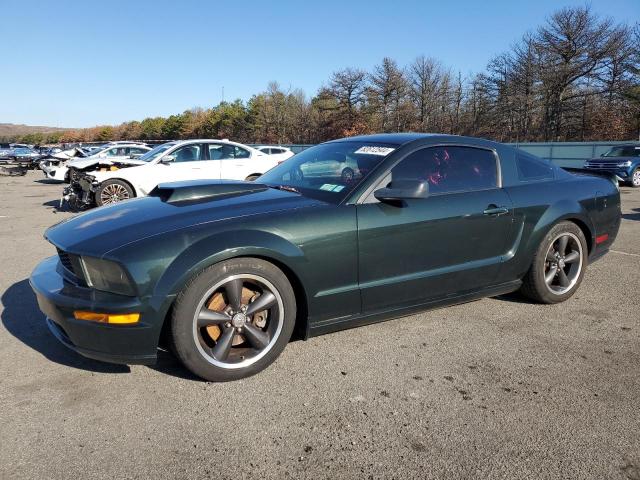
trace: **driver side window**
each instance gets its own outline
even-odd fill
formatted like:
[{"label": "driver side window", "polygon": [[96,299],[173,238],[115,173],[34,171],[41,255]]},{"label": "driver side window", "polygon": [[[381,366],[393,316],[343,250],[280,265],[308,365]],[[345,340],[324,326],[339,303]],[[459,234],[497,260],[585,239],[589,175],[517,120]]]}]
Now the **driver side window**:
[{"label": "driver side window", "polygon": [[176,150],[172,154],[175,158],[174,162],[184,162],[195,161],[200,160],[200,145],[197,144],[193,145],[186,145]]},{"label": "driver side window", "polygon": [[428,183],[430,193],[437,194],[466,191],[472,191],[489,189],[498,187],[497,158],[492,151],[480,148],[455,146],[442,146],[425,148],[414,152],[404,159],[391,170],[391,180],[407,179],[422,180]]}]

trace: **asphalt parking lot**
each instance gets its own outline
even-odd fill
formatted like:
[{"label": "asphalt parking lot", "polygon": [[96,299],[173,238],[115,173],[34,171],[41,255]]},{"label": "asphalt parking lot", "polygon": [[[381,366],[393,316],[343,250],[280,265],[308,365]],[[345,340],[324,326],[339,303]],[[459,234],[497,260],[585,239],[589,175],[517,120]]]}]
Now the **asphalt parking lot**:
[{"label": "asphalt parking lot", "polygon": [[156,366],[118,366],[87,360],[64,348],[48,332],[27,281],[33,266],[56,251],[41,237],[44,229],[72,214],[55,210],[63,186],[43,181],[41,172],[30,172],[26,177],[0,177],[0,313],[0,479],[33,478],[594,478],[640,479],[640,190],[622,189],[624,220],[612,253],[590,266],[581,289],[569,302],[555,306],[533,305],[516,295],[470,303],[290,344],[274,365],[253,378],[225,384],[209,384],[193,378],[167,353]]}]

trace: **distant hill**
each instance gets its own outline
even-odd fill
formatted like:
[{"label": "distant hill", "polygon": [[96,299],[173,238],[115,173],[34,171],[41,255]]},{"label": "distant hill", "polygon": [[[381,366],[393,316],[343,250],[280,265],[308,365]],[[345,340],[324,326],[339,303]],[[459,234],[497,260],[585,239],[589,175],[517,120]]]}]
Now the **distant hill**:
[{"label": "distant hill", "polygon": [[14,138],[33,133],[47,133],[60,132],[71,129],[67,128],[62,128],[43,126],[33,126],[20,124],[0,123],[0,138]]}]

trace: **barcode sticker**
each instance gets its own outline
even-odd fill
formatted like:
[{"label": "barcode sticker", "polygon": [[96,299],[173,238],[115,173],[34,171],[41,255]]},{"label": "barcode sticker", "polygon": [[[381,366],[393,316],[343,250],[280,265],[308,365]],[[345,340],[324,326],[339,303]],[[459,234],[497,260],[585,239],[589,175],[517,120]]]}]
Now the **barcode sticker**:
[{"label": "barcode sticker", "polygon": [[396,149],[391,147],[369,146],[363,146],[354,152],[356,154],[365,154],[385,156],[389,154]]}]

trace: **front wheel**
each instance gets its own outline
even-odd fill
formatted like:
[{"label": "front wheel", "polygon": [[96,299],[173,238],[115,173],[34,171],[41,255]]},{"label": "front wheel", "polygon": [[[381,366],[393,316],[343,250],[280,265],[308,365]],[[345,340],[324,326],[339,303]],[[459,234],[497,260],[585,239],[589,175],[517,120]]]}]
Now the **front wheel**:
[{"label": "front wheel", "polygon": [[630,183],[629,181],[630,186],[634,187],[635,188],[639,188],[640,186],[640,167],[636,167],[633,171],[632,173]]},{"label": "front wheel", "polygon": [[561,222],[553,227],[544,238],[537,250],[529,271],[525,277],[521,289],[522,293],[528,297],[541,303],[551,304],[565,301],[575,293],[582,281],[587,265],[588,250],[584,234],[578,226],[571,222]]},{"label": "front wheel", "polygon": [[135,197],[132,187],[124,181],[118,180],[107,180],[101,184],[95,194],[96,205],[101,206],[115,203]]},{"label": "front wheel", "polygon": [[272,264],[259,259],[240,258],[225,261],[208,268],[192,280],[177,297],[171,320],[171,337],[174,351],[185,367],[198,376],[208,381],[228,381],[244,378],[260,372],[272,363],[284,349],[292,334],[296,316],[296,303],[293,290],[284,273]]}]

